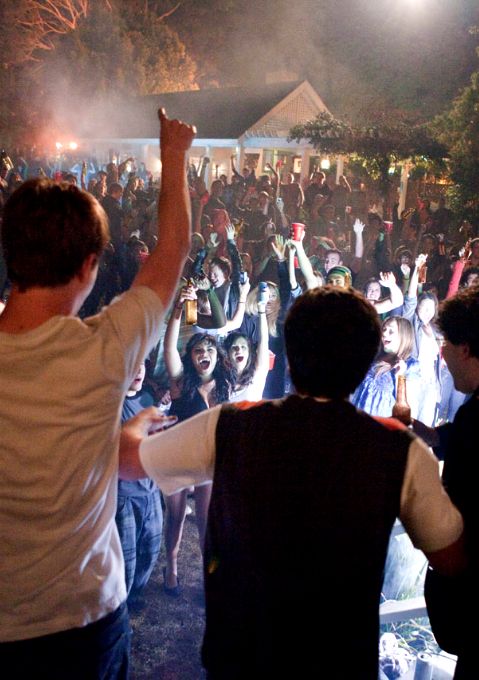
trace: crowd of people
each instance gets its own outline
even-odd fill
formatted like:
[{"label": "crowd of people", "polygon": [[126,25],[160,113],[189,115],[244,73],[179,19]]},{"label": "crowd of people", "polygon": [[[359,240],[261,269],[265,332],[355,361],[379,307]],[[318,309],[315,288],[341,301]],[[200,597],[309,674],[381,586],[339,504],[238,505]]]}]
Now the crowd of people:
[{"label": "crowd of people", "polygon": [[[308,647],[301,668],[310,664],[315,641],[301,623],[293,635],[292,653],[277,654],[291,643],[278,623],[306,616],[305,603],[311,592],[319,599],[313,567],[326,558],[322,581],[336,584],[322,604],[331,614],[339,589],[346,600],[365,585],[358,613],[369,620],[357,645],[365,664],[358,677],[374,677],[373,631],[389,532],[398,515],[414,542],[440,571],[454,571],[462,561],[462,520],[443,491],[429,451],[406,433],[390,433],[364,419],[353,406],[380,420],[392,416],[400,378],[405,378],[412,421],[422,437],[450,424],[477,386],[460,384],[444,359],[443,345],[455,339],[446,322],[438,323],[440,305],[456,300],[458,291],[474,295],[479,274],[479,240],[470,226],[458,225],[442,199],[434,213],[426,199],[388,222],[376,210],[360,214],[353,206],[351,183],[342,175],[337,183],[315,168],[304,187],[292,173],[268,165],[268,172],[257,177],[253,168],[237,169],[231,157],[231,177],[222,176],[205,186],[207,159],[197,168],[186,160],[194,130],[161,114],[162,177],[159,189],[132,157],[92,172],[87,162],[63,173],[36,169],[37,179],[31,179],[28,162],[1,154],[2,243],[0,340],[5,388],[0,411],[10,422],[2,447],[10,458],[1,493],[9,501],[0,514],[0,525],[8,559],[0,570],[4,593],[1,649],[7,660],[21,656],[26,678],[36,663],[47,663],[60,634],[64,648],[57,667],[71,667],[73,649],[79,658],[77,675],[64,671],[47,677],[110,678],[127,676],[129,632],[125,604],[136,606],[159,555],[162,536],[165,543],[164,590],[174,598],[181,593],[178,559],[189,496],[194,496],[200,546],[204,557],[208,617],[203,659],[211,679],[246,677],[252,667],[272,678],[293,670],[298,646]],[[140,443],[123,466],[123,477],[113,489],[120,423],[142,413],[151,405],[159,405],[164,415],[148,420],[172,431],[148,439],[149,448],[140,457]],[[371,557],[354,576],[337,567],[351,549],[365,556],[370,548]],[[316,533],[334,546],[333,562],[311,549],[308,535]],[[353,519],[361,498],[373,520],[370,534]],[[114,635],[116,651],[106,660],[90,650],[91,636],[107,647]],[[345,480],[327,451],[346,457],[350,470]],[[374,503],[365,503],[373,469],[378,493]],[[294,587],[274,604],[281,582],[289,579]],[[311,468],[316,455],[324,457],[328,475]],[[361,466],[350,457],[360,441]],[[341,524],[341,531],[328,525],[330,514]],[[274,457],[281,454],[284,468],[275,470]],[[126,424],[124,450],[132,449]],[[342,548],[338,538],[342,530],[348,538]],[[43,459],[54,450],[56,463]],[[40,639],[44,647],[27,644]]]}]

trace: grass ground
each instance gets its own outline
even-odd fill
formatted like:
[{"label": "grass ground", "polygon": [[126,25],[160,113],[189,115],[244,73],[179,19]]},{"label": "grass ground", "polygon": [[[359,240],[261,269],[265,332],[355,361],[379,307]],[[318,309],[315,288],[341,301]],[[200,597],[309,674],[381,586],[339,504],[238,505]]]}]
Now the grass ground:
[{"label": "grass ground", "polygon": [[[201,667],[200,652],[204,622],[204,602],[202,578],[202,565],[194,514],[190,514],[186,519],[179,559],[179,574],[183,593],[177,598],[170,597],[164,593],[162,570],[165,563],[163,548],[149,583],[145,589],[142,608],[130,614],[133,631],[132,646],[132,663],[131,680],[202,680],[206,677]],[[194,501],[188,502],[194,509]]]}]

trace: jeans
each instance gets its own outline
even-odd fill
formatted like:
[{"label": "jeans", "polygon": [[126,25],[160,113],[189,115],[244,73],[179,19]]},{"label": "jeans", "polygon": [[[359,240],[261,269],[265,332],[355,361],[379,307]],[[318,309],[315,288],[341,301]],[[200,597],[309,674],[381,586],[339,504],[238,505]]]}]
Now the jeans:
[{"label": "jeans", "polygon": [[127,680],[129,667],[130,637],[130,627],[127,606],[124,602],[118,609],[99,620],[84,627],[72,629],[40,637],[18,641],[0,643],[0,667],[3,673],[7,668],[10,677],[16,680]]},{"label": "jeans", "polygon": [[125,579],[129,601],[138,596],[148,581],[155,565],[160,551],[163,519],[160,493],[157,489],[150,494],[134,496],[118,495],[118,506],[115,518],[120,538],[125,564]]}]

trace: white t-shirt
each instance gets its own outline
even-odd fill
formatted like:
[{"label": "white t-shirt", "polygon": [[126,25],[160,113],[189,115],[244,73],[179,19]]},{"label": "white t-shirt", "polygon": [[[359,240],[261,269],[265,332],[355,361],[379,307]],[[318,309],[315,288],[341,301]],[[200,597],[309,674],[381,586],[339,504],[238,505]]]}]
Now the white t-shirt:
[{"label": "white t-shirt", "polygon": [[163,309],[159,297],[148,287],[134,287],[96,316],[83,321],[75,317],[56,316],[33,330],[22,334],[0,333],[0,425],[1,429],[0,508],[0,641],[26,639],[86,625],[116,609],[126,598],[123,559],[115,522],[118,460],[118,442],[121,404],[141,362],[158,341]]},{"label": "white t-shirt", "polygon": [[[449,546],[460,537],[463,527],[461,515],[451,502],[444,489],[440,478],[438,461],[425,444],[418,438],[413,440],[409,448],[407,465],[401,493],[400,518],[415,547],[426,552],[433,552]],[[217,406],[201,413],[167,431],[146,438],[140,445],[140,460],[145,471],[154,480],[165,494],[171,494],[182,488],[200,484],[213,479],[216,449],[216,427],[222,406]]]}]

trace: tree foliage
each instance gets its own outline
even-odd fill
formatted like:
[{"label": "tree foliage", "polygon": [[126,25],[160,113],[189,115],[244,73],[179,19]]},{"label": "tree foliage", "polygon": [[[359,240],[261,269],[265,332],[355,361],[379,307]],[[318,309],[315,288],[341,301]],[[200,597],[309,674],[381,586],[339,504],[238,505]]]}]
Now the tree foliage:
[{"label": "tree foliage", "polygon": [[76,29],[81,19],[87,16],[89,7],[89,0],[15,0],[15,2],[2,3],[0,33],[2,41],[5,64],[10,65],[31,61],[39,61],[41,53],[55,49],[55,40],[57,36],[67,34]]},{"label": "tree foliage", "polygon": [[118,96],[151,94],[166,91],[175,91],[195,88],[196,67],[176,32],[165,23],[168,12],[157,14],[150,12],[144,2],[112,3],[109,8],[103,4],[97,4],[75,32],[58,41],[57,50],[44,61],[42,69],[43,83],[49,83],[49,89],[60,81],[64,90],[89,97],[93,89],[95,93],[113,93]]},{"label": "tree foliage", "polygon": [[449,190],[451,206],[458,214],[475,223],[479,224],[479,71],[475,71],[471,78],[470,83],[454,101],[449,111],[434,120],[432,128],[440,142],[444,143],[448,148],[450,178],[455,185]]},{"label": "tree foliage", "polygon": [[112,101],[142,95],[196,88],[196,65],[177,33],[169,24],[170,18],[180,6],[176,0],[17,0],[10,3],[0,3],[0,35],[4,48],[5,61],[0,64],[0,84],[3,96],[0,100],[0,123],[2,127],[2,144],[12,146],[40,141],[42,128],[53,133],[57,118],[67,119],[96,115],[100,98]]},{"label": "tree foliage", "polygon": [[293,127],[290,131],[289,138],[298,142],[305,139],[316,149],[326,154],[352,155],[360,160],[372,178],[378,180],[382,193],[386,194],[390,184],[389,168],[397,162],[419,158],[437,163],[446,157],[446,148],[432,136],[426,125],[412,125],[405,121],[390,122],[389,120],[365,126],[355,126],[336,118],[328,112],[321,112],[315,119]]}]

